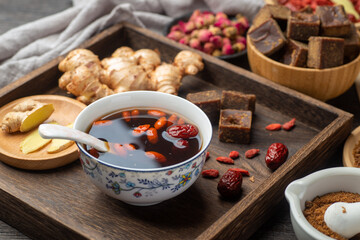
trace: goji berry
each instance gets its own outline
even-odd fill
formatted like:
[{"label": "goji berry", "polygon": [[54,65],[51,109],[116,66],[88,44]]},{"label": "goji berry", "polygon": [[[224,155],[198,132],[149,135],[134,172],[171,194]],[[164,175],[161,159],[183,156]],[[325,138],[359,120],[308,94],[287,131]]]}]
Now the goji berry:
[{"label": "goji berry", "polygon": [[260,150],[258,149],[250,149],[245,152],[245,157],[249,159],[253,158],[254,157],[259,154]]},{"label": "goji berry", "polygon": [[270,124],[265,127],[266,130],[272,131],[276,131],[281,129],[281,124],[277,123],[272,123],[274,124]]},{"label": "goji berry", "polygon": [[174,124],[174,122],[175,124],[177,120],[177,116],[174,114],[173,114],[168,118],[167,123],[167,125],[168,127]]},{"label": "goji berry", "polygon": [[127,154],[126,150],[122,144],[116,143],[114,143],[110,145],[112,147],[110,147],[113,152],[120,156],[126,156]]},{"label": "goji berry", "polygon": [[131,111],[131,116],[138,116],[139,114],[139,110],[135,109]]},{"label": "goji berry", "polygon": [[152,127],[150,128],[146,131],[148,141],[152,144],[156,144],[158,141],[158,134],[156,129]]},{"label": "goji berry", "polygon": [[291,119],[291,120],[287,122],[282,125],[282,128],[287,131],[291,130],[295,125],[296,118],[295,118]]},{"label": "goji berry", "polygon": [[220,156],[221,157],[217,157],[216,160],[217,161],[223,163],[230,164],[234,164],[234,160],[233,159],[228,157]]},{"label": "goji berry", "polygon": [[166,162],[167,160],[165,156],[160,153],[153,151],[149,151],[145,152],[145,155],[150,158],[155,159],[157,162],[162,163]]},{"label": "goji berry", "polygon": [[206,170],[203,170],[202,173],[201,173],[203,177],[211,178],[215,178],[219,176],[219,171],[215,169],[210,169]]},{"label": "goji berry", "polygon": [[182,125],[185,124],[185,120],[181,118],[180,117],[177,123],[178,125]]},{"label": "goji berry", "polygon": [[157,117],[162,117],[167,115],[163,112],[158,110],[148,110],[147,114],[148,112],[148,116],[149,115]]},{"label": "goji berry", "polygon": [[132,133],[133,133],[134,136],[138,136],[145,132],[150,128],[150,124],[143,124],[145,125],[140,125],[134,129]]},{"label": "goji berry", "polygon": [[135,145],[131,144],[124,144],[124,147],[128,150],[136,150],[136,149]]},{"label": "goji berry", "polygon": [[242,179],[242,175],[239,171],[235,171],[229,170],[228,171],[224,173],[224,174],[219,181],[217,188],[218,192],[225,198],[229,198],[230,199],[239,197],[241,194]]},{"label": "goji berry", "polygon": [[155,129],[159,130],[160,129],[164,127],[167,123],[166,117],[162,117],[160,118],[156,121],[154,125]]},{"label": "goji berry", "polygon": [[198,134],[198,130],[194,125],[190,124],[187,124],[183,125],[174,125],[168,128],[167,131],[169,135],[176,138],[180,138],[187,139],[193,137],[194,137]]},{"label": "goji berry", "polygon": [[233,159],[236,159],[240,157],[238,156],[240,156],[238,151],[232,151],[229,153],[229,157]]},{"label": "goji berry", "polygon": [[129,111],[124,111],[122,114],[123,117],[126,122],[130,122],[131,118],[131,115]]},{"label": "goji berry", "polygon": [[250,176],[250,175],[249,171],[241,168],[231,168],[227,170],[236,171],[237,171],[241,173],[241,174],[246,176]]},{"label": "goji berry", "polygon": [[108,126],[112,124],[112,121],[110,120],[97,120],[99,121],[95,121],[93,124],[93,125],[102,126]]}]

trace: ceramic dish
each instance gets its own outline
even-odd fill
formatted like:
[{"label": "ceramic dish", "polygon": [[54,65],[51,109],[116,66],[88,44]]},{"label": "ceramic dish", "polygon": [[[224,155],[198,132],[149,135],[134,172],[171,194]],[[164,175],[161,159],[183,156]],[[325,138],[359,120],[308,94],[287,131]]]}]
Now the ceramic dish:
[{"label": "ceramic dish", "polygon": [[[179,21],[188,21],[192,13],[191,11],[190,13],[188,13],[173,19],[169,24],[167,24],[163,31],[163,35],[166,36],[170,31],[171,27],[177,24],[178,24]],[[242,56],[246,54],[247,53],[247,49],[246,48],[242,51],[231,55],[225,55],[217,57],[218,58],[224,60],[229,60],[237,58]]]},{"label": "ceramic dish", "polygon": [[289,184],[285,191],[285,196],[290,206],[290,212],[292,225],[296,235],[299,240],[316,240],[320,239],[329,240],[333,239],[320,232],[316,229],[308,222],[303,213],[305,206],[305,202],[313,200],[316,196],[321,196],[328,193],[341,191],[345,191],[360,194],[360,185],[356,183],[360,181],[360,168],[337,167],[318,171],[300,179],[296,180]]},{"label": "ceramic dish", "polygon": [[[0,131],[0,157],[1,161],[7,164],[18,168],[30,170],[43,170],[50,169],[66,165],[78,159],[78,152],[75,144],[64,150],[57,153],[47,153],[46,147],[43,148],[33,153],[25,154],[20,151],[20,144],[23,140],[31,131],[26,133],[16,133],[10,134]],[[55,111],[46,122],[54,121],[61,125],[66,125],[75,121],[77,116],[86,106],[78,101],[67,97],[54,95],[36,95],[18,99],[3,106],[0,110],[0,119],[3,119],[4,115],[12,109],[17,104],[29,98],[37,101],[51,103],[54,105]]]},{"label": "ceramic dish", "polygon": [[351,132],[344,145],[343,152],[343,165],[346,167],[354,167],[355,159],[354,160],[353,150],[356,144],[358,144],[360,141],[360,126],[359,126]]}]

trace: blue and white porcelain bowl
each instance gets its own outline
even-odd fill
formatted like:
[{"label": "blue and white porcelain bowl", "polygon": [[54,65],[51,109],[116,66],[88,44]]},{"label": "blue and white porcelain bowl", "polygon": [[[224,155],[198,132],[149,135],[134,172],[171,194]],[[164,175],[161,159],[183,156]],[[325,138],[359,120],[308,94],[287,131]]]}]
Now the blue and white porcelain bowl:
[{"label": "blue and white porcelain bowl", "polygon": [[74,123],[74,128],[78,130],[86,132],[89,128],[93,121],[109,113],[123,109],[135,107],[148,107],[166,110],[183,116],[190,122],[197,126],[202,139],[202,145],[200,151],[193,157],[178,164],[161,168],[145,169],[139,169],[124,167],[107,163],[99,159],[94,157],[87,152],[82,144],[76,143],[80,151],[80,158],[83,169],[86,174],[97,187],[106,194],[110,196],[132,205],[151,205],[156,204],[174,197],[180,194],[190,187],[200,175],[205,161],[206,151],[210,143],[212,136],[212,126],[208,118],[202,110],[190,102],[180,97],[168,94],[152,91],[132,91],[111,95],[98,100],[88,106],[79,114]]}]

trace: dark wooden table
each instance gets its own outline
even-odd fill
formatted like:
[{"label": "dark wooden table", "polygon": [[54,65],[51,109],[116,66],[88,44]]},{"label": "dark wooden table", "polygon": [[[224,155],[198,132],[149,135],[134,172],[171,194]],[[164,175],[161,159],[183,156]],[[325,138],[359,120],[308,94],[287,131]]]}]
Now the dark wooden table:
[{"label": "dark wooden table", "polygon": [[[0,35],[10,29],[35,20],[61,11],[71,6],[72,4],[70,0],[30,0],[25,1],[15,0],[0,0]],[[269,221],[259,228],[259,230],[252,236],[251,240],[260,239],[274,239],[281,240],[296,239],[290,220],[289,206],[284,198],[277,207],[274,212]],[[328,101],[329,104],[351,113],[355,115],[353,127],[354,128],[360,125],[360,104],[354,85],[347,92],[333,100]],[[14,228],[6,224],[6,218],[1,221],[0,219],[0,240],[10,240],[19,239],[30,239]],[[337,166],[341,166],[342,156],[342,152],[343,142],[335,153],[322,168],[327,168]],[[247,61],[246,58],[237,60],[231,63],[248,69]]]}]

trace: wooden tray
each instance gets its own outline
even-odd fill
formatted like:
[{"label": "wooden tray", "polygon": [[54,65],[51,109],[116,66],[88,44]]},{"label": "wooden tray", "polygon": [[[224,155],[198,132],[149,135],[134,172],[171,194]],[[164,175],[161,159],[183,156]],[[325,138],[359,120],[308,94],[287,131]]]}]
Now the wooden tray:
[{"label": "wooden tray", "polygon": [[[257,101],[252,133],[252,140],[250,145],[228,144],[219,142],[217,138],[217,127],[214,126],[214,136],[209,150],[212,157],[205,163],[205,168],[217,168],[222,175],[231,166],[222,164],[215,161],[216,156],[226,155],[232,150],[239,150],[242,159],[234,161],[236,166],[248,169],[255,180],[254,184],[249,178],[244,178],[242,197],[236,201],[226,201],[220,198],[216,188],[218,179],[211,180],[200,177],[196,183],[182,195],[154,206],[146,207],[131,206],[106,196],[91,184],[82,171],[79,161],[57,169],[38,172],[19,170],[4,164],[0,164],[0,218],[34,239],[217,239],[245,239],[251,236],[272,214],[273,207],[283,199],[286,186],[293,180],[303,176],[319,167],[345,139],[350,134],[352,123],[352,115],[304,95],[271,82],[248,71],[210,56],[201,53],[204,59],[205,69],[195,77],[185,77],[179,95],[184,96],[190,92],[214,89],[219,90],[228,89],[257,94]],[[158,48],[164,61],[171,61],[179,50],[189,48],[146,30],[126,24],[121,24],[112,27],[91,39],[82,46],[94,51],[101,58],[108,56],[119,46],[126,45],[136,49],[143,48]],[[59,57],[12,84],[0,90],[0,106],[20,97],[38,94],[52,94],[67,95],[57,87],[57,80],[61,75],[56,66],[63,57]],[[283,142],[289,149],[289,160],[275,172],[271,172],[265,165],[264,160],[267,148],[272,142]],[[267,124],[275,122],[285,122],[295,117],[298,125],[291,131],[268,132],[264,128]],[[259,148],[262,154],[251,160],[244,158],[244,151],[250,148]]]}]

